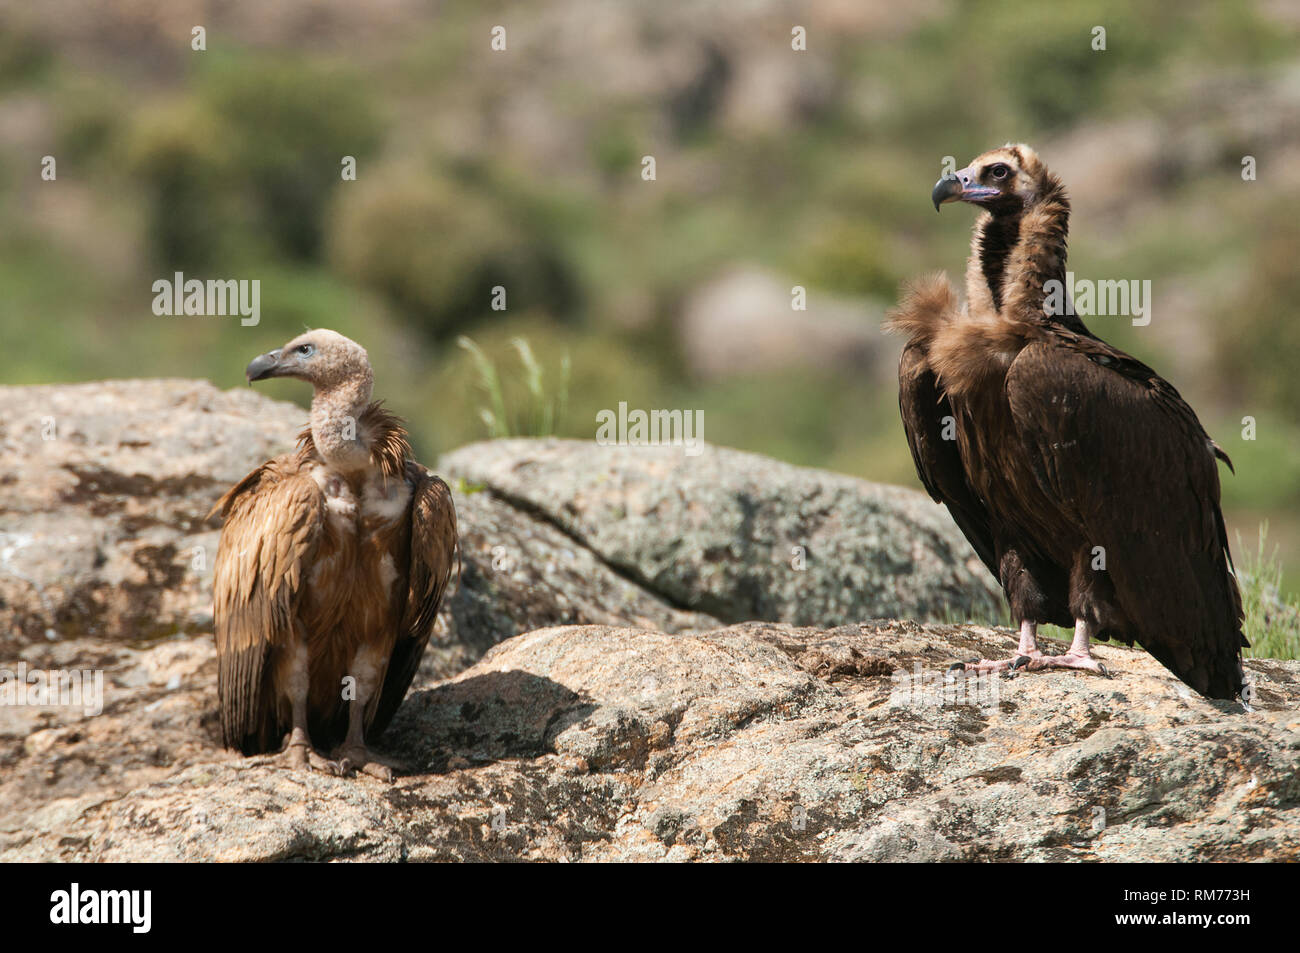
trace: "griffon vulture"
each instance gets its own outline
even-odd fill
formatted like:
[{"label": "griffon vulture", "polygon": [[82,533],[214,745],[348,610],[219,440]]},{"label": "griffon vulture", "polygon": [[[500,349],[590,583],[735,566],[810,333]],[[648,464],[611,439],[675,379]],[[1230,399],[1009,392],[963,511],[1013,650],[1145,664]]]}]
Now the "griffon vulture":
[{"label": "griffon vulture", "polygon": [[[1232,466],[1175,388],[1144,364],[1092,335],[1072,310],[1053,306],[1051,280],[1064,289],[1069,205],[1063,185],[1028,146],[1010,145],[986,153],[934,185],[933,204],[963,201],[980,207],[966,274],[966,303],[961,305],[944,275],[930,276],[911,285],[887,326],[908,336],[900,364],[900,411],[918,474],[932,498],[945,504],[987,568],[1000,580],[1021,635],[1013,658],[964,665],[974,671],[1071,668],[1110,674],[1090,653],[1091,638],[1141,645],[1187,684],[1210,698],[1232,698],[1242,691],[1242,609],[1221,512],[1217,458]],[[1073,642],[1065,655],[1043,655],[1035,638],[1039,622],[1074,627]]]},{"label": "griffon vulture", "polygon": [[[264,463],[227,492],[213,508],[225,518],[214,570],[214,615],[219,664],[218,690],[224,743],[249,755],[277,750],[284,743],[287,762],[340,774],[356,770],[391,780],[391,766],[368,751],[366,743],[383,732],[399,706],[416,672],[451,574],[457,548],[456,518],[449,487],[414,460],[402,422],[371,399],[373,376],[365,349],[330,330],[313,330],[251,361],[245,373],[249,382],[288,376],[314,385],[309,425],[300,435],[297,450]],[[316,750],[334,751],[330,761]]]}]

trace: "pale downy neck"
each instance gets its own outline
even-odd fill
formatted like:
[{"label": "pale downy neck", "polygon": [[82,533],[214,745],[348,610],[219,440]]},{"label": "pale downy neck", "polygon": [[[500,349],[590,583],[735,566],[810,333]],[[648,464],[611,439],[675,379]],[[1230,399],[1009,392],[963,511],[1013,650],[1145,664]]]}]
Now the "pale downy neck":
[{"label": "pale downy neck", "polygon": [[365,373],[324,389],[318,387],[313,396],[310,419],[312,437],[316,451],[327,464],[344,473],[357,472],[371,466],[371,449],[361,428],[361,417],[371,402],[373,377],[367,368]]}]

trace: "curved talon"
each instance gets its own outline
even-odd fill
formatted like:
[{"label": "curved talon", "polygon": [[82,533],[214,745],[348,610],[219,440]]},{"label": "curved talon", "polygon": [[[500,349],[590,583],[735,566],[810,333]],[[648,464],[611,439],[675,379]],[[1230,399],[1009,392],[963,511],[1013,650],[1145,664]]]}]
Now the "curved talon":
[{"label": "curved talon", "polygon": [[1113,677],[1107,667],[1104,663],[1099,662],[1098,665],[1100,674],[1109,679]]},{"label": "curved talon", "polygon": [[950,665],[946,671],[948,673],[959,671],[965,671],[967,663],[959,662],[955,662]]},{"label": "curved talon", "polygon": [[1022,668],[1027,668],[1032,660],[1028,655],[1018,655],[1012,662],[1010,668],[1011,671],[1016,671]]}]

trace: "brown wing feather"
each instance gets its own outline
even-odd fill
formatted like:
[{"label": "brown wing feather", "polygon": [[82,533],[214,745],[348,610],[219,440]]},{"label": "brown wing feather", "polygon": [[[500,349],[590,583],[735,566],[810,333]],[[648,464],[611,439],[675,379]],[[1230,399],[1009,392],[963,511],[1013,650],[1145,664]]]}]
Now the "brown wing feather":
[{"label": "brown wing feather", "polygon": [[413,461],[407,461],[407,475],[414,485],[410,514],[411,526],[407,601],[402,624],[385,677],[377,711],[368,733],[375,738],[384,731],[404,699],[421,661],[457,558],[458,540],[455,509],[450,489],[444,481]]},{"label": "brown wing feather", "polygon": [[1058,331],[1050,340],[1025,347],[1009,369],[1005,383],[1014,421],[1030,459],[1024,460],[1059,506],[1063,533],[1071,533],[1080,545],[1105,547],[1107,575],[1123,612],[1136,628],[1130,635],[1190,686],[1211,697],[1231,698],[1241,690],[1242,613],[1219,503],[1220,489],[1214,445],[1178,392],[1148,367],[1100,341]]},{"label": "brown wing feather", "polygon": [[939,388],[934,374],[929,367],[924,350],[919,344],[911,343],[903,350],[899,371],[899,404],[903,425],[918,475],[931,498],[944,504],[980,559],[996,577],[998,573],[998,563],[987,510],[970,487],[955,439],[943,439],[943,430],[953,414],[948,400]]},{"label": "brown wing feather", "polygon": [[929,359],[929,346],[935,335],[962,316],[955,293],[945,275],[933,274],[908,283],[898,307],[889,312],[885,327],[892,332],[910,336],[901,356],[899,368],[899,402],[901,418],[918,475],[933,500],[943,502],[983,563],[997,577],[998,563],[987,509],[970,486],[955,438],[944,440],[944,429],[953,417],[949,400],[940,388]]},{"label": "brown wing feather", "polygon": [[225,517],[214,568],[214,621],[219,664],[218,691],[224,744],[248,754],[274,749],[281,739],[267,661],[273,648],[290,644],[299,592],[317,546],[325,516],[323,494],[293,457],[281,457],[262,465],[224,495],[213,509]]}]

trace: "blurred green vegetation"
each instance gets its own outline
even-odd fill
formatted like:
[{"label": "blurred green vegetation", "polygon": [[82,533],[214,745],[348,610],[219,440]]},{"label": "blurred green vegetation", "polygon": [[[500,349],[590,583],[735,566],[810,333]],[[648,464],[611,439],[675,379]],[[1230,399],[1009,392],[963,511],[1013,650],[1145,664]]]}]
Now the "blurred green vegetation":
[{"label": "blurred green vegetation", "polygon": [[1244,652],[1248,657],[1294,659],[1300,658],[1300,600],[1282,595],[1282,568],[1275,548],[1271,550],[1267,547],[1268,523],[1260,525],[1256,547],[1250,547],[1237,538],[1239,578],[1245,616],[1244,633],[1251,647]]},{"label": "blurred green vegetation", "polygon": [[[1100,318],[1093,329],[1167,373],[1237,463],[1237,477],[1222,471],[1229,521],[1247,537],[1267,517],[1286,569],[1282,589],[1300,589],[1300,386],[1289,364],[1300,348],[1293,304],[1300,292],[1300,192],[1290,167],[1269,156],[1297,145],[1295,129],[1273,131],[1266,92],[1300,63],[1296,20],[1249,0],[1014,4],[981,0],[931,11],[867,2],[859,19],[832,4],[808,6],[809,52],[789,52],[789,26],[753,12],[700,23],[677,6],[600,5],[602,30],[543,1],[527,9],[462,0],[404,12],[401,21],[287,0],[278,19],[253,13],[209,25],[207,52],[190,51],[188,34],[134,6],[96,8],[77,32],[40,4],[0,18],[0,380],[22,384],[122,376],[189,376],[237,387],[247,360],[310,326],[332,327],[365,343],[377,367],[377,393],[408,418],[424,459],[485,435],[480,364],[455,341],[468,334],[498,371],[507,407],[539,407],[514,339],[526,338],[550,388],[568,355],[567,409],[552,425],[563,435],[592,438],[597,411],[618,405],[704,409],[707,440],[884,481],[917,485],[897,417],[895,380],[887,359],[869,368],[801,366],[704,378],[691,374],[679,325],[695,290],[738,262],[805,284],[813,304],[831,294],[861,303],[862,334],[870,336],[903,278],[941,268],[960,280],[973,215],[932,212],[927,196],[945,155],[961,161],[1008,139],[1034,143],[1049,161],[1082,144],[1100,158],[1128,149],[1134,125],[1189,133],[1106,173],[1123,181],[1077,182],[1071,265],[1079,274],[1151,278],[1161,301],[1189,301],[1202,317],[1184,322],[1172,303],[1147,330]],[[151,282],[179,269],[188,276],[261,279],[261,325],[243,328],[236,318],[153,316]],[[1241,183],[1238,163],[1243,153],[1260,152],[1260,183]],[[294,383],[269,382],[266,393],[305,404],[309,395]],[[489,27],[509,23],[509,53],[488,50]],[[39,158],[58,156],[58,181],[40,181]],[[527,432],[543,425],[529,413],[500,426]],[[641,156],[656,156],[657,180],[641,180]],[[356,157],[356,181],[341,178],[343,156]],[[1106,27],[1106,52],[1090,48],[1096,25]],[[1242,438],[1242,417],[1257,419],[1256,440]],[[495,286],[509,295],[504,312],[490,307]],[[1251,108],[1262,111],[1255,125],[1233,121]]]}]

